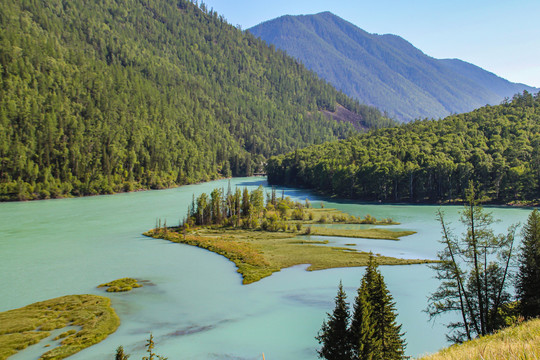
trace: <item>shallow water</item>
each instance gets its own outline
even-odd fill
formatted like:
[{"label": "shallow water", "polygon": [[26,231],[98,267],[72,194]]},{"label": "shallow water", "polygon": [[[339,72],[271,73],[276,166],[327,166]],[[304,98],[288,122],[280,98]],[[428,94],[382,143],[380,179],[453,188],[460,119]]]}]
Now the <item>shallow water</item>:
[{"label": "shallow water", "polygon": [[[103,342],[74,355],[72,359],[113,359],[116,346],[123,345],[133,359],[143,356],[145,341],[152,331],[156,341],[156,352],[172,359],[261,359],[263,351],[267,359],[315,359],[318,344],[314,338],[328,312],[332,310],[338,282],[342,280],[351,302],[363,272],[362,268],[341,269],[307,272],[304,265],[286,269],[251,285],[243,286],[234,265],[225,258],[201,249],[144,237],[141,233],[154,227],[158,218],[173,226],[184,216],[193,193],[209,192],[216,187],[227,188],[227,179],[173,189],[83,198],[0,204],[0,311],[16,308],[38,301],[69,294],[96,294],[109,296],[122,322],[120,328]],[[334,207],[357,216],[390,217],[402,224],[389,228],[418,231],[398,242],[359,239],[327,238],[332,242],[355,245],[360,249],[398,257],[434,258],[439,247],[440,229],[435,217],[437,206],[357,204],[350,202],[332,202],[303,190],[285,188],[285,195],[302,201],[307,197],[317,207],[322,200],[326,207]],[[431,324],[423,311],[426,306],[426,297],[438,286],[431,269],[424,265],[381,267],[389,289],[394,297],[408,344],[406,354],[414,356],[436,350],[446,345],[442,320]],[[127,293],[109,294],[95,287],[99,284],[126,276],[148,280],[153,284]],[[505,220],[496,226],[498,232],[503,231],[512,223],[525,221],[530,209],[492,208],[495,217]],[[265,183],[263,178],[240,178],[231,181],[232,186],[247,186],[252,188]],[[446,206],[447,219],[457,225],[459,206]],[[36,359],[35,352],[19,352],[19,358]]]}]

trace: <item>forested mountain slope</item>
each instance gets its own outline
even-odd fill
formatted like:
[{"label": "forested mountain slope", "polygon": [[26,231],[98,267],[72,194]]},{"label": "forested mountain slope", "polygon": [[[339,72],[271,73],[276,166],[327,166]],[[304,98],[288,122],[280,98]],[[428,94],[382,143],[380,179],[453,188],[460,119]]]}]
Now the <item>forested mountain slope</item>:
[{"label": "forested mountain slope", "polygon": [[416,121],[393,128],[377,130],[341,141],[330,142],[271,158],[267,164],[268,179],[271,184],[291,185],[312,188],[330,194],[364,200],[403,201],[409,202],[442,201],[464,198],[464,193],[471,179],[492,202],[504,203],[540,200],[540,92],[535,95],[526,92],[505,103],[495,106],[487,106],[468,113],[450,116],[442,120],[432,120]]},{"label": "forested mountain slope", "polygon": [[466,112],[488,104],[497,105],[506,97],[510,97],[525,90],[533,93],[539,90],[522,84],[512,83],[474,65],[455,59],[438,60],[428,56],[399,36],[370,34],[350,23],[328,12],[315,15],[295,16],[285,16],[265,22],[250,29],[250,32],[298,59],[322,77],[341,90],[364,103],[374,105],[399,120],[406,121],[422,118],[441,118],[454,113]]},{"label": "forested mountain slope", "polygon": [[357,127],[376,127],[390,124],[376,109],[361,105],[342,94],[282,52],[276,51],[260,40],[228,24],[214,12],[187,1],[149,0],[3,0],[0,5],[0,199],[25,199],[106,193],[137,188],[157,188],[206,180],[222,176],[251,174],[268,156],[292,150],[298,147],[344,137],[354,130],[352,124],[330,120],[322,111],[333,112],[340,104],[356,115]]}]

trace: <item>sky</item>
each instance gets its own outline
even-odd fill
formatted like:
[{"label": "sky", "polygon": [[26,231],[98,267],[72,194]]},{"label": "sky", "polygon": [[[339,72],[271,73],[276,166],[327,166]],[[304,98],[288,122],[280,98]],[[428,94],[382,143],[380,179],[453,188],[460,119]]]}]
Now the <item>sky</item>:
[{"label": "sky", "polygon": [[399,35],[411,43],[426,54],[435,58],[456,58],[472,63],[513,82],[522,83],[540,88],[540,0],[489,0],[336,0],[274,0],[270,1],[250,0],[204,0],[205,4],[222,15],[233,25],[240,25],[242,29],[247,29],[260,23],[284,15],[314,14],[325,11],[330,11],[370,33]]}]

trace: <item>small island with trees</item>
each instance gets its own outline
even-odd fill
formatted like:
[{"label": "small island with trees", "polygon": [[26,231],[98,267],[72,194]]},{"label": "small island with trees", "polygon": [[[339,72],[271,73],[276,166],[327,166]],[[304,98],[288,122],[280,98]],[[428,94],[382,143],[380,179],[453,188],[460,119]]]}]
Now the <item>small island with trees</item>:
[{"label": "small island with trees", "polygon": [[[280,198],[274,189],[265,196],[262,186],[250,192],[245,187],[243,191],[238,188],[233,192],[229,186],[226,193],[221,189],[214,189],[209,196],[205,193],[193,199],[186,216],[178,227],[169,227],[159,221],[154,228],[144,235],[203,248],[224,256],[234,262],[243,278],[243,284],[250,284],[285,268],[302,264],[310,264],[307,270],[318,270],[341,267],[367,266],[370,254],[348,247],[336,247],[328,245],[328,240],[312,240],[311,235],[358,238],[397,240],[401,237],[414,234],[414,231],[396,231],[378,228],[360,229],[347,229],[333,228],[331,224],[349,224],[392,225],[397,224],[391,219],[378,220],[369,215],[361,218],[347,214],[335,209],[313,208],[308,200],[303,203],[293,201],[282,193]],[[397,265],[426,263],[432,261],[424,259],[404,259],[382,256],[377,256],[377,263],[383,265]],[[320,224],[328,224],[323,229]]]}]

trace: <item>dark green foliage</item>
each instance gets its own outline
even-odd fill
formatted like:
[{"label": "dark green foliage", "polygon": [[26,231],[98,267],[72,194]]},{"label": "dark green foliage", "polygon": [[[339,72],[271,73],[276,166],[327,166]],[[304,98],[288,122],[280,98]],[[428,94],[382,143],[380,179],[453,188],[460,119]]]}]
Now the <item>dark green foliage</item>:
[{"label": "dark green foliage", "polygon": [[[324,322],[321,330],[317,338],[323,346],[318,352],[320,357],[326,359],[384,360],[399,360],[404,358],[406,344],[402,337],[401,326],[397,324],[395,303],[385,284],[384,279],[379,270],[373,254],[370,254],[369,262],[356,297],[350,324],[343,336],[343,326],[349,322],[348,307],[344,301],[346,297],[340,284],[336,301],[336,307],[332,315],[328,314],[329,318],[328,322]],[[344,346],[348,346],[348,351],[344,350]]]},{"label": "dark green foliage", "polygon": [[371,360],[381,359],[381,344],[380,339],[376,336],[373,309],[369,296],[367,281],[367,269],[366,274],[362,280],[361,286],[358,291],[354,306],[350,330],[350,338],[354,359]]},{"label": "dark green foliage", "polygon": [[438,118],[475,109],[486,104],[499,104],[503,99],[523,90],[534,92],[539,90],[522,84],[512,83],[474,65],[455,59],[435,59],[428,56],[399,36],[371,34],[328,12],[313,15],[285,16],[267,21],[248,30],[255,35],[283,50],[300,61],[339,89],[367,104],[371,104],[388,112],[391,117],[406,121],[422,118]]},{"label": "dark green foliage", "polygon": [[436,278],[442,281],[438,289],[430,296],[427,311],[432,318],[444,313],[457,311],[460,315],[461,320],[448,324],[451,333],[447,335],[448,339],[455,342],[460,342],[492,333],[504,324],[503,313],[511,297],[507,291],[510,268],[513,256],[513,249],[515,226],[511,226],[506,235],[495,235],[491,227],[494,221],[490,213],[486,213],[479,204],[474,188],[471,183],[468,190],[467,203],[461,213],[460,222],[465,226],[466,230],[461,238],[454,236],[451,230],[444,221],[443,213],[439,211],[437,215],[442,227],[443,236],[441,241],[444,245],[443,250],[438,253],[439,262],[432,266],[436,271]]},{"label": "dark green foliage", "polygon": [[344,197],[366,200],[400,201],[417,202],[463,199],[470,180],[474,180],[481,192],[494,202],[505,203],[516,201],[539,201],[540,187],[540,93],[533,95],[525,92],[506,103],[495,106],[487,106],[467,114],[455,115],[439,121],[418,121],[397,127],[373,131],[367,134],[357,135],[344,140],[311,147],[271,158],[267,166],[268,179],[271,184],[288,185],[313,188],[326,193]]},{"label": "dark green foliage", "polygon": [[336,90],[291,58],[227,23],[213,11],[203,10],[187,0],[114,1],[6,0],[0,4],[0,200],[44,198],[108,193],[146,188],[160,188],[229,176],[249,175],[259,171],[266,157],[311,144],[344,137],[354,130],[351,125],[327,119],[322,110],[332,111],[339,103],[370,124],[382,118],[381,114],[365,108]]},{"label": "dark green foliage", "polygon": [[[183,229],[193,225],[200,225],[204,226],[211,225],[237,227],[242,227],[248,229],[261,229],[267,231],[276,231],[285,230],[287,226],[285,222],[288,218],[289,213],[303,219],[304,215],[304,203],[294,202],[288,196],[278,200],[274,197],[276,191],[272,190],[272,195],[267,192],[266,197],[269,201],[265,205],[265,197],[262,185],[250,192],[246,186],[242,191],[238,188],[232,193],[230,187],[225,195],[222,190],[214,189],[211,194],[210,201],[207,193],[202,193],[197,199],[193,198],[193,204],[189,209],[184,224],[180,224]],[[293,227],[292,230],[300,231],[302,227]]]},{"label": "dark green foliage", "polygon": [[348,328],[349,324],[349,308],[347,303],[345,302],[346,298],[341,282],[340,282],[337,295],[335,299],[335,308],[332,314],[328,314],[328,320],[323,322],[322,328],[316,338],[322,346],[318,351],[318,357],[329,360],[350,360],[352,356],[351,348],[349,340]]},{"label": "dark green foliage", "polygon": [[528,218],[523,230],[523,239],[520,257],[520,262],[517,285],[517,292],[519,303],[519,308],[522,316],[526,318],[532,318],[540,316],[540,215],[539,211],[535,209]]},{"label": "dark green foliage", "polygon": [[372,253],[356,299],[350,332],[354,351],[358,359],[376,359],[387,360],[400,359],[404,357],[405,342],[402,338],[401,325],[397,325],[395,303],[387,288]]}]

